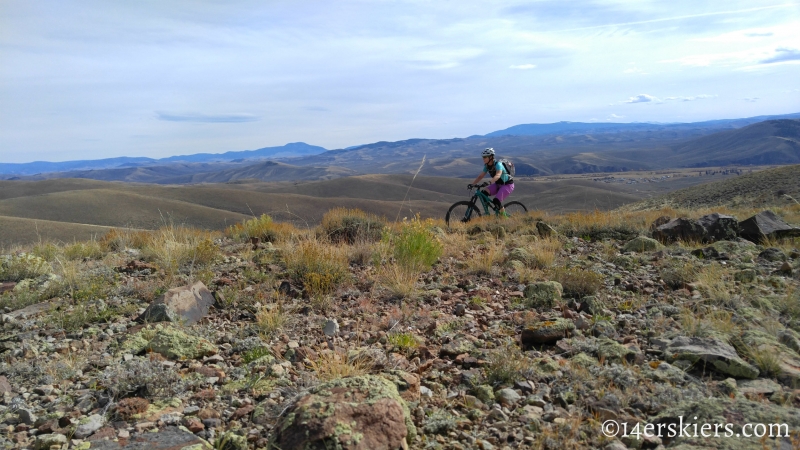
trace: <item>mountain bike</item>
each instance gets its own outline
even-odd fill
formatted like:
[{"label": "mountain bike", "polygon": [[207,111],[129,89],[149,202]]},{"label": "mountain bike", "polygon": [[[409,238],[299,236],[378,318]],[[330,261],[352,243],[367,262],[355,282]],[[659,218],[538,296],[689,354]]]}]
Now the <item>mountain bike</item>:
[{"label": "mountain bike", "polygon": [[[480,217],[482,214],[477,205],[479,200],[483,210],[483,214],[490,215],[490,210],[494,212],[495,216],[500,216],[500,209],[481,189],[489,185],[488,181],[478,185],[468,185],[471,199],[467,201],[460,201],[453,204],[447,212],[445,219],[448,227],[456,223],[467,223],[473,218]],[[504,205],[506,214],[510,217],[526,213],[527,209],[523,204],[517,201],[511,201]]]}]

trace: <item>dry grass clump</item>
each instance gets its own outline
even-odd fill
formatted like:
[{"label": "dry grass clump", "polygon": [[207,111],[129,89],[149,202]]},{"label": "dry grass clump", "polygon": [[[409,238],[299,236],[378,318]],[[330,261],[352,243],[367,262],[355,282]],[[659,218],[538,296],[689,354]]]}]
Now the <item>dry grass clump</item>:
[{"label": "dry grass clump", "polygon": [[346,249],[328,244],[314,239],[300,241],[291,251],[285,252],[284,257],[287,269],[294,280],[303,285],[306,293],[309,297],[328,295],[346,281],[349,275],[349,269]]},{"label": "dry grass clump", "polygon": [[151,231],[112,228],[101,238],[99,242],[102,247],[109,251],[120,251],[127,248],[140,249],[144,248],[150,239]]},{"label": "dry grass clump", "polygon": [[380,285],[384,288],[393,296],[403,298],[412,298],[417,292],[416,284],[419,277],[420,273],[416,271],[403,266],[394,262],[381,265],[378,270],[377,278]]},{"label": "dry grass clump", "polygon": [[552,270],[552,280],[559,282],[563,288],[563,293],[565,297],[578,298],[593,295],[599,291],[603,286],[604,279],[602,275],[596,272],[579,268],[573,268],[562,267]]},{"label": "dry grass clump", "polygon": [[467,273],[480,275],[490,275],[493,268],[497,266],[505,257],[505,249],[503,243],[498,241],[493,245],[482,246],[476,249],[465,261]]},{"label": "dry grass clump", "polygon": [[319,380],[324,382],[342,378],[365,375],[369,373],[373,366],[371,359],[363,353],[353,352],[345,354],[329,350],[323,350],[315,361],[310,361],[309,365]]},{"label": "dry grass clump", "polygon": [[732,274],[727,271],[725,267],[714,263],[702,268],[697,275],[697,285],[699,290],[713,303],[719,305],[730,305],[733,296],[728,287],[734,286]]},{"label": "dry grass clump", "polygon": [[241,223],[230,226],[226,231],[226,234],[233,239],[242,242],[248,241],[252,238],[257,238],[267,242],[274,242],[277,238],[277,234],[274,229],[274,224],[271,217],[263,213],[260,217],[246,220]]},{"label": "dry grass clump", "polygon": [[267,336],[271,336],[284,329],[289,323],[291,315],[291,311],[285,307],[281,301],[276,303],[264,305],[256,312],[256,324],[260,332]]},{"label": "dry grass clump", "polygon": [[522,353],[518,346],[513,343],[506,343],[505,345],[494,351],[488,356],[485,368],[486,379],[489,384],[496,386],[507,384],[512,384],[516,381],[522,380],[530,378],[535,372],[535,367],[532,361]]},{"label": "dry grass clump", "polygon": [[530,267],[536,269],[546,269],[554,264],[558,251],[562,249],[562,243],[555,237],[548,237],[546,238],[540,239],[532,243],[528,250],[531,256],[529,263]]},{"label": "dry grass clump", "polygon": [[212,232],[179,226],[170,225],[151,232],[149,237],[142,249],[143,256],[164,271],[168,278],[177,274],[182,267],[189,266],[191,270],[197,267],[204,267],[212,263],[219,254],[219,250],[212,240],[214,236]]},{"label": "dry grass clump", "polygon": [[366,213],[358,209],[338,208],[331,209],[323,216],[320,227],[321,231],[331,242],[353,244],[365,242],[375,242],[380,240],[386,226],[383,220],[374,215]]},{"label": "dry grass clump", "polygon": [[662,279],[667,285],[673,289],[681,289],[687,287],[687,285],[696,281],[698,274],[698,268],[693,262],[673,260],[661,267],[660,274]]}]

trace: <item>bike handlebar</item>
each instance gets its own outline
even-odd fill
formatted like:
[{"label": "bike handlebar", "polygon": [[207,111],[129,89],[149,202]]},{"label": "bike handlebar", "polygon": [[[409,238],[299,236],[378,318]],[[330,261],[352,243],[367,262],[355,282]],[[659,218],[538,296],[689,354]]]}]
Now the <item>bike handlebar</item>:
[{"label": "bike handlebar", "polygon": [[491,183],[487,182],[485,182],[479,185],[474,184],[470,184],[468,185],[468,189],[477,188],[482,188],[487,186]]}]

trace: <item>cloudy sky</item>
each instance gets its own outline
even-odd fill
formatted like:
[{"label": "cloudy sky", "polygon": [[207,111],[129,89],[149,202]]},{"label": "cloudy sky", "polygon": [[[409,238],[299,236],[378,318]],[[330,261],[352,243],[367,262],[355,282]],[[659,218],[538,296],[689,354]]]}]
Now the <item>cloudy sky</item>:
[{"label": "cloudy sky", "polygon": [[125,156],[161,157],[178,154],[253,149],[300,141],[332,149],[384,140],[466,137],[525,123],[548,123],[561,121],[682,122],[800,112],[800,1],[591,0],[495,1],[338,1],[276,0],[239,1],[0,0],[0,162],[54,161]]}]

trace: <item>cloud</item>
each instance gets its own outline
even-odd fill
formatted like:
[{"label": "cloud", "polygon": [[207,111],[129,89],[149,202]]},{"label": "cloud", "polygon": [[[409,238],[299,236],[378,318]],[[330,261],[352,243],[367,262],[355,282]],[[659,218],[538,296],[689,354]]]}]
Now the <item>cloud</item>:
[{"label": "cloud", "polygon": [[750,98],[744,98],[743,100],[747,101],[748,102],[755,102],[760,99],[758,98],[760,97],[752,97]]},{"label": "cloud", "polygon": [[236,123],[251,122],[259,120],[259,117],[249,114],[210,115],[197,113],[175,114],[177,113],[156,112],[158,120],[176,122],[216,123]]},{"label": "cloud", "polygon": [[510,69],[527,70],[536,68],[536,65],[532,64],[524,64],[520,65],[513,65],[509,66]]},{"label": "cloud", "polygon": [[655,97],[647,94],[641,94],[631,97],[623,103],[641,103],[654,102],[659,100]]},{"label": "cloud", "polygon": [[608,118],[607,120],[615,120],[624,118],[624,116],[611,113]]},{"label": "cloud", "polygon": [[685,102],[699,100],[704,99],[714,98],[718,96],[714,95],[703,94],[701,95],[687,97],[685,96],[680,96],[666,97],[663,101],[681,101]]},{"label": "cloud", "polygon": [[797,49],[781,47],[776,49],[775,52],[776,54],[769,58],[759,61],[760,64],[767,64],[783,62],[788,61],[800,60],[800,50]]},{"label": "cloud", "polygon": [[750,33],[745,33],[745,36],[750,37],[769,37],[774,35],[774,33],[772,32],[754,32]]}]

